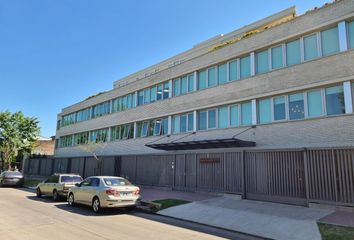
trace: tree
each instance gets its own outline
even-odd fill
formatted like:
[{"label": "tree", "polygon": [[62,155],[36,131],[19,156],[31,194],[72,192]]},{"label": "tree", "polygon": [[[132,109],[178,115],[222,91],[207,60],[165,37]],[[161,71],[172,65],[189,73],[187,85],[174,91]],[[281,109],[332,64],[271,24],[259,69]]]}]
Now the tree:
[{"label": "tree", "polygon": [[8,169],[11,169],[13,163],[16,159],[17,155],[21,152],[25,152],[30,153],[33,148],[35,143],[38,138],[40,130],[39,123],[37,119],[32,117],[25,117],[23,113],[21,112],[12,113],[8,111],[0,112],[0,152],[2,153],[2,157],[3,165],[8,167]]},{"label": "tree", "polygon": [[99,141],[95,142],[93,141],[87,140],[85,144],[79,146],[80,149],[85,152],[88,153],[93,156],[93,157],[97,162],[97,168],[94,169],[94,173],[95,175],[99,175],[100,174],[99,171],[101,170],[102,164],[102,160],[100,156],[103,152],[106,146],[107,146],[107,142],[103,141]]}]

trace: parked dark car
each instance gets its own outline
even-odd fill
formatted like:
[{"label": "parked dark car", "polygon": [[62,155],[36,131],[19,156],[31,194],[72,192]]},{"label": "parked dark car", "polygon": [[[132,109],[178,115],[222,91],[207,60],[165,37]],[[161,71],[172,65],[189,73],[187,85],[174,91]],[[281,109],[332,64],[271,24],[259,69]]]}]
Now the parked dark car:
[{"label": "parked dark car", "polygon": [[24,177],[21,172],[17,171],[5,171],[0,174],[0,187],[7,186],[11,186],[22,187],[24,183]]}]

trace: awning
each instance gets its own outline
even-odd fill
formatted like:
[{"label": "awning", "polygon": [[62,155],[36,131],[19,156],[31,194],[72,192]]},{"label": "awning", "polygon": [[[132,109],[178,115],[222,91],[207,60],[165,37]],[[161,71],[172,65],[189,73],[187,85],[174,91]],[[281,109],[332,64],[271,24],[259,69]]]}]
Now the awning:
[{"label": "awning", "polygon": [[192,141],[180,142],[160,143],[146,144],[145,146],[156,149],[169,151],[170,150],[181,150],[200,149],[221,148],[245,147],[252,147],[256,146],[256,143],[251,141],[244,141],[239,139],[233,138],[228,138],[230,139],[226,139],[204,140]]}]

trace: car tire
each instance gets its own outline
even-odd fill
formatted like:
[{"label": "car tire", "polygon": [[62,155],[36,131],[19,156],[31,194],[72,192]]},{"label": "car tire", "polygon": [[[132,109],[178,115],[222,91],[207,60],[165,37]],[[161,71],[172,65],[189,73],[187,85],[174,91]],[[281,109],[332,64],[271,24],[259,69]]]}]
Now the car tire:
[{"label": "car tire", "polygon": [[36,192],[36,196],[39,198],[43,197],[42,196],[42,194],[40,188],[37,188]]},{"label": "car tire", "polygon": [[59,202],[59,196],[57,190],[54,190],[53,193],[53,201],[57,202],[58,200]]},{"label": "car tire", "polygon": [[130,212],[130,211],[134,211],[136,209],[136,205],[132,205],[134,206],[130,206],[126,207],[126,210]]},{"label": "car tire", "polygon": [[92,209],[95,214],[96,212],[96,214],[101,212],[101,208],[100,201],[98,197],[94,197],[92,201]]},{"label": "car tire", "polygon": [[74,194],[72,193],[70,193],[67,200],[69,206],[74,206],[75,205],[74,198]]}]

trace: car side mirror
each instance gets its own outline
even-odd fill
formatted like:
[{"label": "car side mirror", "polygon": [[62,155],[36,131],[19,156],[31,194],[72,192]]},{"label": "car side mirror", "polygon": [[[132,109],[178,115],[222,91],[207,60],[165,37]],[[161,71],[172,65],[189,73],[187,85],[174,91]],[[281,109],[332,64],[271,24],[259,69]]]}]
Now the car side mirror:
[{"label": "car side mirror", "polygon": [[75,185],[76,187],[80,187],[81,185],[81,183],[76,183]]}]

